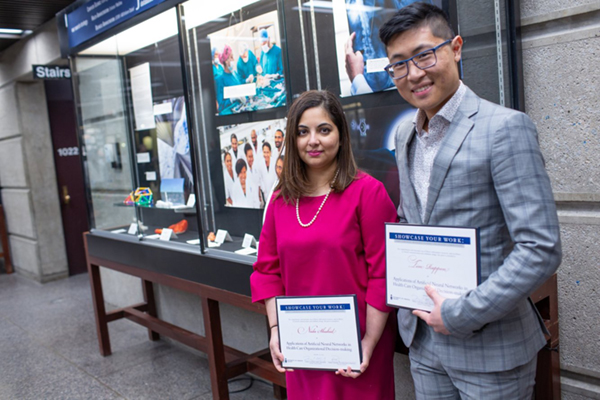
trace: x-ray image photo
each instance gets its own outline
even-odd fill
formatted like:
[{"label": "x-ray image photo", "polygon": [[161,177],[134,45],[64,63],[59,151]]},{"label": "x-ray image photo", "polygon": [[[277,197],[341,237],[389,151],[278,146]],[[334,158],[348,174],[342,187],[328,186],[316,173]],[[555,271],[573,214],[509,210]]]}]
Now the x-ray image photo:
[{"label": "x-ray image photo", "polygon": [[193,182],[189,138],[186,116],[185,102],[183,97],[178,97],[155,105],[155,116],[158,154],[160,175],[161,179],[185,178],[187,182]]},{"label": "x-ray image photo", "polygon": [[[414,0],[332,0],[333,5],[335,36],[339,75],[340,79],[341,96],[345,97],[388,90],[394,87],[392,80],[383,69],[389,63],[385,47],[379,40],[379,28],[399,9],[416,1]],[[441,0],[434,1],[430,0],[425,2],[441,6]],[[359,63],[362,56],[363,62]],[[355,60],[354,64],[349,60]]]}]

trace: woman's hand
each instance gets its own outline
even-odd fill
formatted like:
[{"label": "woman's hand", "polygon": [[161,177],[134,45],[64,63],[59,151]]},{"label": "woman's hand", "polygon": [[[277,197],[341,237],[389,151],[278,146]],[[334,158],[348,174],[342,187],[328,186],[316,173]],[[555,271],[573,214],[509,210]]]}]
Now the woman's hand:
[{"label": "woman's hand", "polygon": [[345,370],[340,368],[336,371],[336,375],[340,375],[346,377],[352,378],[354,379],[358,377],[367,370],[374,348],[376,343],[366,337],[362,340],[362,346],[363,360],[360,366],[360,372],[353,372],[349,365]]},{"label": "woman's hand", "polygon": [[277,323],[276,309],[275,298],[265,299],[265,303],[270,329],[270,336],[269,347],[272,358],[273,363],[277,371],[283,373],[287,371],[289,372],[294,371],[290,369],[286,369],[282,367],[282,363],[284,360],[284,356],[280,350],[279,335]]},{"label": "woman's hand", "polygon": [[361,342],[362,346],[363,360],[360,366],[360,372],[353,372],[349,366],[347,369],[338,369],[335,374],[347,377],[356,378],[366,371],[369,365],[370,359],[377,344],[384,330],[388,317],[388,313],[380,311],[367,303],[366,324],[365,334]]},{"label": "woman's hand", "polygon": [[285,373],[286,369],[282,367],[282,363],[284,360],[284,355],[280,352],[279,337],[277,331],[278,327],[274,327],[271,331],[271,336],[269,346],[272,358],[273,363],[278,372]]}]

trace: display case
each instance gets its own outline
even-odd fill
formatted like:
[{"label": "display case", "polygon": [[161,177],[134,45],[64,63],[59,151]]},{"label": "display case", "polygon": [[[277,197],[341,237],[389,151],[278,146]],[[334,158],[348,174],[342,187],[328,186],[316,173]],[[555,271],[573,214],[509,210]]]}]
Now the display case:
[{"label": "display case", "polygon": [[74,83],[79,114],[83,160],[86,173],[92,228],[120,235],[132,235],[141,240],[160,240],[196,246],[200,246],[198,217],[196,203],[195,165],[190,138],[178,35],[178,21],[176,9],[172,8],[166,11],[77,53],[73,58]]},{"label": "display case", "polygon": [[[158,241],[209,254],[252,263],[257,251],[265,205],[276,184],[285,153],[286,113],[293,99],[307,89],[327,89],[339,95],[349,122],[353,149],[359,167],[383,182],[396,205],[399,197],[398,178],[394,154],[394,134],[398,125],[414,116],[415,110],[399,96],[389,76],[381,70],[387,63],[386,51],[378,38],[379,26],[409,0],[337,0],[318,2],[267,0],[239,0],[216,3],[206,0],[164,1],[136,16],[82,43],[77,42],[67,50],[72,61],[92,230],[153,243]],[[465,36],[464,62],[457,66],[463,73],[463,81],[486,99],[513,107],[518,105],[512,93],[520,80],[511,52],[506,5],[491,1],[475,3],[481,12],[473,15],[468,1],[431,0],[447,12],[456,30]],[[357,70],[348,67],[349,54],[361,53],[365,65]]]},{"label": "display case", "polygon": [[[286,134],[286,112],[294,98],[307,89],[326,89],[340,95],[350,124],[353,150],[360,168],[383,182],[391,198],[398,204],[398,176],[394,154],[394,134],[396,127],[416,112],[398,94],[391,80],[382,67],[388,64],[384,46],[378,40],[378,26],[391,16],[397,8],[412,1],[368,1],[362,2],[335,0],[331,2],[261,1],[230,2],[207,9],[203,0],[190,0],[182,4],[182,29],[188,69],[192,117],[199,133],[197,145],[201,178],[202,228],[204,232],[218,232],[216,244],[208,239],[206,251],[231,251],[254,254],[254,246],[248,244],[259,239],[265,205],[277,181],[285,152],[283,141]],[[366,62],[362,76],[363,88],[350,81],[345,64],[347,43],[352,34],[355,51],[361,51]],[[454,5],[447,1],[438,3],[449,11]],[[231,242],[222,242],[223,237],[231,238]]]},{"label": "display case", "polygon": [[255,255],[262,225],[264,208],[281,172],[287,109],[292,97],[285,23],[280,1],[232,1],[206,8],[206,1],[192,0],[182,4],[184,37],[189,68],[190,100],[193,105],[192,117],[201,134],[197,136],[202,192],[200,198],[203,210],[202,227],[204,232],[214,233],[206,243],[206,252],[235,252],[248,255]]}]

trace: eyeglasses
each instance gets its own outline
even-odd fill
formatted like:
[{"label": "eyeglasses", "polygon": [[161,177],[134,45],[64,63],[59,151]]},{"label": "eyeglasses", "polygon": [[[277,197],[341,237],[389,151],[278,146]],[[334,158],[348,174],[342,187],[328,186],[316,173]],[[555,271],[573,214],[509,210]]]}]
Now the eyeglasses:
[{"label": "eyeglasses", "polygon": [[412,61],[417,68],[424,70],[435,66],[437,62],[436,50],[443,46],[452,42],[452,38],[432,48],[419,53],[410,58],[390,64],[384,67],[385,70],[393,80],[401,79],[408,75],[409,69],[408,67],[409,61]]}]

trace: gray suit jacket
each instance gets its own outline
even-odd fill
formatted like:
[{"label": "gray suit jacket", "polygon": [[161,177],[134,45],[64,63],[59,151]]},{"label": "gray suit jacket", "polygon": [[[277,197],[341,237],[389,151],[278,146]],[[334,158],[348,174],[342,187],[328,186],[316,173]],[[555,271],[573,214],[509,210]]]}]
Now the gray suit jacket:
[{"label": "gray suit jacket", "polygon": [[[401,222],[418,224],[479,227],[481,250],[481,285],[457,299],[447,299],[442,305],[442,318],[451,335],[434,334],[435,352],[446,367],[463,371],[486,372],[510,370],[531,360],[545,343],[543,322],[528,296],[555,272],[562,260],[558,220],[553,195],[537,140],[537,130],[528,115],[487,102],[468,89],[434,161],[423,221],[417,209],[416,195],[408,173],[408,150],[415,133],[413,123],[401,125],[396,136],[396,155],[399,172],[401,198],[398,210]],[[417,319],[409,310],[399,309],[398,316],[400,334],[405,344],[410,347],[417,328]]]}]

